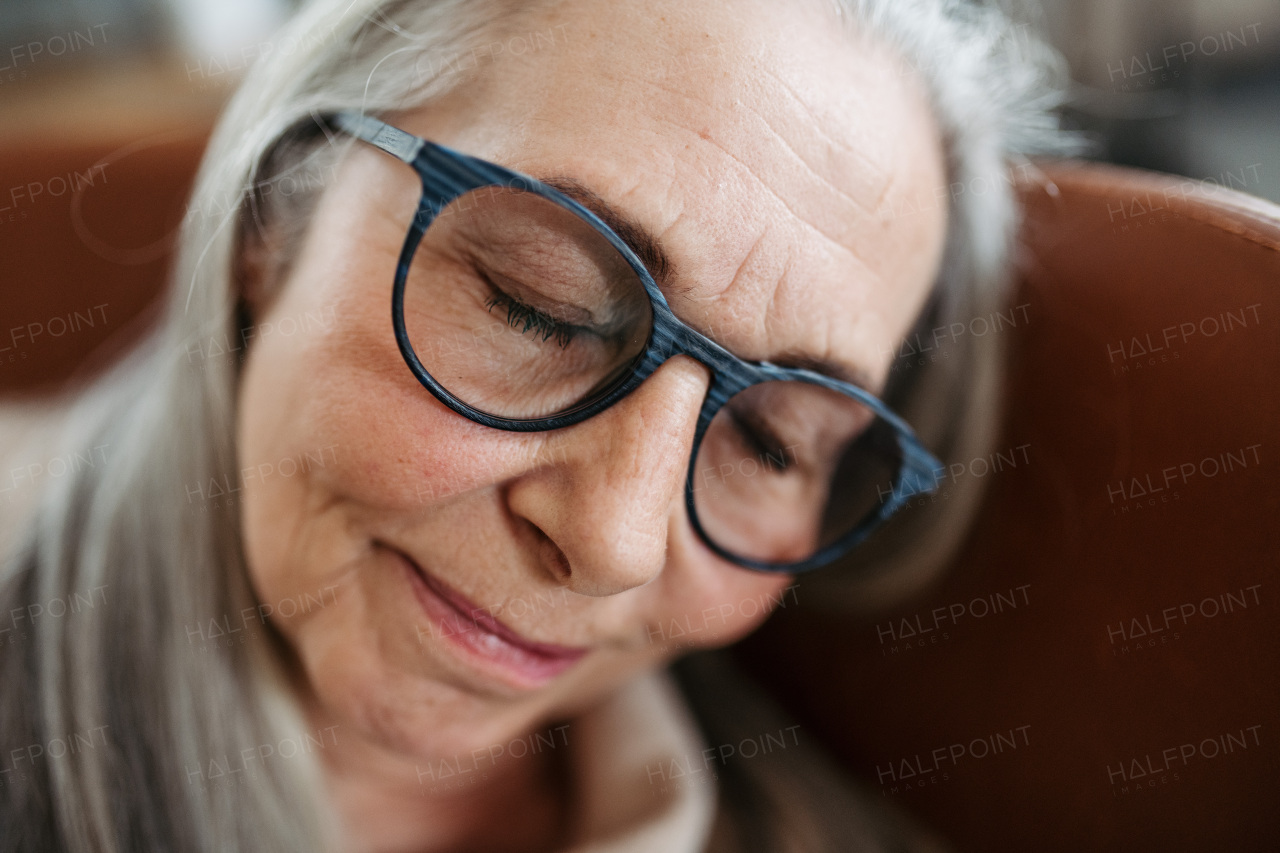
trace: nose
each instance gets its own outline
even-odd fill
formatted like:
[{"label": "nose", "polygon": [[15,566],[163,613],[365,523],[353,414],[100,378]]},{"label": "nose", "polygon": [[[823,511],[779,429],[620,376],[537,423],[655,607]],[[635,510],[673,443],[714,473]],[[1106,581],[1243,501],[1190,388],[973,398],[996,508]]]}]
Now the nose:
[{"label": "nose", "polygon": [[597,415],[551,436],[558,464],[543,467],[516,478],[508,487],[507,500],[511,511],[537,529],[541,566],[571,591],[590,596],[613,595],[649,582],[665,565],[669,523],[683,517],[683,491],[698,415],[710,381],[709,369],[687,356],[678,356],[664,363],[629,395]]}]

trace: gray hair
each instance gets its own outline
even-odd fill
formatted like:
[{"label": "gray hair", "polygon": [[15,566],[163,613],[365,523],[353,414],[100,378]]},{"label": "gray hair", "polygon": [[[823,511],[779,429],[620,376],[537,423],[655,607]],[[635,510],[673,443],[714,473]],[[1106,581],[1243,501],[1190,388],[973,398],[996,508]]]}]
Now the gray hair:
[{"label": "gray hair", "polygon": [[[192,784],[192,772],[248,748],[299,737],[305,727],[272,660],[246,645],[199,656],[189,643],[189,629],[257,606],[241,551],[238,512],[226,504],[193,511],[186,499],[192,484],[236,479],[235,405],[239,366],[234,359],[203,358],[194,370],[188,353],[212,338],[233,338],[245,325],[237,269],[245,247],[284,227],[282,262],[314,199],[298,195],[288,209],[260,189],[269,181],[335,154],[314,131],[316,115],[351,108],[379,115],[423,104],[464,80],[448,63],[509,22],[511,0],[321,0],[306,7],[275,41],[295,49],[275,51],[255,67],[227,109],[206,154],[186,219],[164,321],[130,356],[76,398],[66,418],[67,446],[112,448],[106,463],[51,482],[0,567],[0,612],[104,589],[108,604],[33,625],[27,639],[0,648],[0,740],[6,751],[42,744],[41,753],[20,776],[0,782],[0,852],[36,849],[113,853],[142,849],[201,851],[313,851],[329,849],[334,835],[321,803],[315,755],[265,764],[255,782],[222,787]],[[945,268],[938,285],[937,324],[1001,309],[1016,208],[1006,175],[1028,154],[1061,149],[1051,114],[1058,70],[1052,53],[1022,34],[996,5],[945,0],[839,0],[837,5],[854,31],[891,46],[923,80],[944,133],[950,179],[967,187],[983,180],[990,192],[953,194]],[[1000,358],[995,340],[972,338],[938,369],[913,371],[894,398],[925,440],[945,460],[989,445]],[[924,574],[912,567],[936,563],[963,531],[975,500],[949,502],[954,514],[914,512],[876,539],[869,563],[893,567],[884,577]],[[96,731],[102,742],[72,750],[65,743]]]},{"label": "gray hair", "polygon": [[[1063,103],[1068,74],[1060,55],[1033,34],[1034,7],[1019,0],[830,0],[847,17],[856,33],[894,49],[905,71],[915,73],[924,86],[943,138],[949,187],[937,189],[948,205],[948,234],[933,300],[895,356],[885,400],[906,418],[923,441],[945,465],[968,463],[993,452],[1000,417],[1004,336],[968,333],[978,323],[1027,322],[1008,306],[1019,215],[1015,185],[1042,183],[1049,193],[1057,189],[1039,175],[1030,157],[1078,154],[1084,147],[1082,137],[1060,130],[1056,109]],[[923,502],[899,513],[837,568],[808,578],[810,602],[848,612],[879,609],[917,591],[936,577],[961,544],[981,501],[986,480],[970,477],[943,484],[946,500]],[[934,331],[964,328],[963,338],[953,332],[942,358],[933,357],[924,364],[922,341],[940,342]],[[884,215],[911,215],[910,211],[888,211]]]}]

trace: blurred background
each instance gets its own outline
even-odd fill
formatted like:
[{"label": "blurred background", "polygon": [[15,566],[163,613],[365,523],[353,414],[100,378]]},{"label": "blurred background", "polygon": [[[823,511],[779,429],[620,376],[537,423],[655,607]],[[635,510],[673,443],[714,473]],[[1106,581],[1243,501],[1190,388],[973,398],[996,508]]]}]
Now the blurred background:
[{"label": "blurred background", "polygon": [[[110,357],[112,340],[127,341],[152,308],[184,206],[192,170],[219,111],[249,66],[261,56],[295,47],[272,35],[298,4],[295,0],[0,0],[0,252],[4,297],[0,304],[0,394],[33,392],[63,381],[93,353],[89,369]],[[1075,82],[1068,122],[1093,138],[1095,158],[1187,176],[1280,201],[1280,0],[1046,0],[1039,26],[1068,59]],[[56,339],[46,330],[59,312],[49,300],[55,292],[60,304],[103,319],[91,325],[72,318],[76,340]]]},{"label": "blurred background", "polygon": [[1096,158],[1213,181],[1280,202],[1280,3],[1275,0],[1045,0],[1045,33],[1068,60],[1075,84],[1070,120],[1097,139]]},{"label": "blurred background", "polygon": [[[1244,170],[1247,191],[1280,201],[1280,52],[1280,3],[1275,0],[1044,0],[1043,30],[1068,60],[1076,83],[1072,122],[1095,135],[1097,158],[1202,178],[1236,181]],[[35,132],[40,124],[86,123],[91,133],[96,123],[203,119],[209,121],[249,64],[274,48],[272,33],[298,4],[297,0],[2,0],[0,19],[0,97],[5,105],[0,125],[4,138]]]}]

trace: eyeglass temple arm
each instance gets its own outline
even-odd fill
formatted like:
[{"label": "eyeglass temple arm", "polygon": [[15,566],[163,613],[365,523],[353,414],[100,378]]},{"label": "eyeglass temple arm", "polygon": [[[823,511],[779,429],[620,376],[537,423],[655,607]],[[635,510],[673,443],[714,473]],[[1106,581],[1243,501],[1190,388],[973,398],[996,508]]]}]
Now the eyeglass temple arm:
[{"label": "eyeglass temple arm", "polygon": [[408,164],[412,165],[424,144],[423,140],[370,116],[349,112],[340,112],[333,116],[334,123],[344,131],[375,146]]},{"label": "eyeglass temple arm", "polygon": [[903,463],[903,480],[905,485],[909,475],[911,494],[932,493],[938,489],[941,479],[939,471],[945,471],[945,466],[938,460],[912,436],[905,448]]}]

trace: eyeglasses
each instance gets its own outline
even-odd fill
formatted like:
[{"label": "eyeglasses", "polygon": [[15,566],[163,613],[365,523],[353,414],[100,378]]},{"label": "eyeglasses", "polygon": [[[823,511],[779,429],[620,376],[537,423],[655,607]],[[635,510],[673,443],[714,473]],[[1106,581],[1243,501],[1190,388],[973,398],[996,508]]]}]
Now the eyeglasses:
[{"label": "eyeglasses", "polygon": [[414,376],[442,403],[470,420],[497,429],[530,432],[565,428],[598,414],[630,393],[672,356],[685,354],[707,366],[713,376],[697,420],[685,491],[689,518],[700,539],[717,555],[740,566],[758,571],[796,573],[821,567],[852,549],[913,497],[936,490],[942,465],[919,442],[906,423],[866,390],[811,370],[743,360],[677,318],[639,255],[591,209],[547,183],[420,138],[368,116],[342,112],[332,117],[337,127],[410,165],[421,178],[422,195],[399,257],[393,289],[392,319],[397,344]]}]

